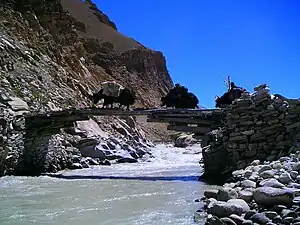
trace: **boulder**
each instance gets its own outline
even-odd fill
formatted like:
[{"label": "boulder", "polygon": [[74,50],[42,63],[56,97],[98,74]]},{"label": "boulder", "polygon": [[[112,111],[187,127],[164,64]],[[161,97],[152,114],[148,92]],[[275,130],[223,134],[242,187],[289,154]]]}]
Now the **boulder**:
[{"label": "boulder", "polygon": [[244,207],[238,204],[230,203],[221,201],[217,201],[215,202],[210,202],[209,206],[208,204],[207,212],[218,217],[228,217],[232,214],[235,214],[241,216],[244,211]]},{"label": "boulder", "polygon": [[293,164],[292,169],[295,171],[300,171],[300,162],[297,162]]},{"label": "boulder", "polygon": [[207,224],[212,225],[224,225],[224,224],[218,217],[214,216],[209,220],[209,223]]},{"label": "boulder", "polygon": [[223,217],[225,218],[221,218],[220,221],[224,223],[222,224],[231,225],[237,225],[233,220],[227,217]]},{"label": "boulder", "polygon": [[197,143],[197,140],[192,137],[194,136],[190,135],[182,135],[178,137],[175,141],[175,147],[185,148],[186,147],[194,144]]},{"label": "boulder", "polygon": [[249,180],[243,180],[241,183],[241,187],[246,188],[256,188],[256,182]]},{"label": "boulder", "polygon": [[272,170],[272,167],[269,165],[262,165],[258,171],[259,174],[265,171]]},{"label": "boulder", "polygon": [[74,163],[70,165],[69,168],[70,169],[81,169],[84,167],[79,163]]},{"label": "boulder", "polygon": [[250,211],[250,208],[248,204],[242,199],[230,199],[226,202],[228,203],[241,206],[243,209],[243,213],[248,212],[246,211]]},{"label": "boulder", "polygon": [[117,162],[118,163],[136,163],[139,161],[137,159],[131,158],[120,158],[122,159],[118,159]]},{"label": "boulder", "polygon": [[291,205],[293,201],[294,196],[293,192],[289,190],[276,188],[270,187],[261,187],[254,190],[254,194],[253,196],[256,203],[266,206],[283,205]]},{"label": "boulder", "polygon": [[225,187],[221,188],[218,192],[217,196],[217,200],[222,201],[228,201],[230,199],[234,199],[238,198],[238,194],[235,190],[231,188],[226,188]]},{"label": "boulder", "polygon": [[257,213],[255,214],[249,218],[249,219],[255,223],[260,224],[260,225],[269,223],[271,221],[268,217],[267,218],[265,214],[261,213]]},{"label": "boulder", "polygon": [[239,198],[242,199],[247,202],[251,202],[253,198],[253,191],[252,191],[245,189],[239,192]]},{"label": "boulder", "polygon": [[283,188],[284,186],[284,185],[274,178],[269,178],[271,179],[262,180],[259,184],[259,186],[268,187],[279,188]]},{"label": "boulder", "polygon": [[12,110],[17,111],[24,111],[29,110],[29,107],[27,103],[21,99],[17,97],[10,97],[11,101],[8,101],[8,103]]},{"label": "boulder", "polygon": [[275,175],[275,171],[273,170],[269,170],[265,171],[259,174],[260,176],[261,177],[265,179],[274,177]]},{"label": "boulder", "polygon": [[229,216],[230,219],[234,221],[237,225],[240,225],[244,223],[245,219],[243,217],[233,214]]},{"label": "boulder", "polygon": [[218,191],[220,190],[216,190],[213,189],[209,190],[205,190],[204,192],[204,196],[207,198],[212,198],[217,199]]},{"label": "boulder", "polygon": [[278,180],[282,183],[284,184],[288,184],[288,183],[292,182],[292,179],[289,173],[285,171],[286,172],[284,172],[280,175]]}]

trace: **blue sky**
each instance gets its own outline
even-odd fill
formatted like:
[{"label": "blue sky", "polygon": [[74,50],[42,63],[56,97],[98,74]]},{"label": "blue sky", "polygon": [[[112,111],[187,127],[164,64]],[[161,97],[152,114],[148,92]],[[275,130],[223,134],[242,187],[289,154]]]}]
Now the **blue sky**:
[{"label": "blue sky", "polygon": [[188,0],[184,1],[174,0],[94,0],[98,7],[115,22],[120,32],[137,40],[146,46],[163,52],[167,61],[167,66],[174,83],[178,82],[186,86],[198,96],[201,105],[209,108],[214,107],[214,96],[222,94],[225,90],[224,80],[229,74],[236,84],[252,91],[254,86],[263,83],[269,84],[272,93],[279,93],[287,97],[296,98],[300,97],[299,87],[300,83],[300,1],[296,0],[239,0],[235,1],[197,0]]}]

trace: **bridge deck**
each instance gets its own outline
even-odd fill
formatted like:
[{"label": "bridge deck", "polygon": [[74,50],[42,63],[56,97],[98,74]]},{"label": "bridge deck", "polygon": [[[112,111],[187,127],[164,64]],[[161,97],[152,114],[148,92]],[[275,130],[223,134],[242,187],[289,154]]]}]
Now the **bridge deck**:
[{"label": "bridge deck", "polygon": [[208,114],[212,112],[217,113],[221,110],[215,109],[158,109],[138,110],[134,110],[128,111],[117,109],[112,109],[90,108],[84,108],[82,109],[68,109],[60,111],[54,111],[42,113],[36,112],[29,113],[25,116],[28,117],[34,117],[42,119],[43,118],[56,117],[60,117],[72,115],[84,116],[88,115],[101,116],[132,116],[153,115],[172,114],[176,117],[176,114],[181,114],[179,115],[188,114],[188,116],[190,116],[194,115],[195,116],[199,115]]},{"label": "bridge deck", "polygon": [[85,108],[83,109],[68,109],[60,111],[56,111],[41,113],[33,112],[26,115],[25,114],[27,130],[33,128],[46,131],[51,129],[56,130],[67,126],[72,126],[73,122],[77,121],[88,120],[90,116],[120,116],[124,117],[131,116],[147,116],[148,118],[147,122],[169,123],[168,129],[183,132],[190,132],[200,134],[204,134],[216,128],[220,125],[220,119],[223,114],[223,111],[219,109],[159,109],[137,110],[128,111],[117,109]]}]

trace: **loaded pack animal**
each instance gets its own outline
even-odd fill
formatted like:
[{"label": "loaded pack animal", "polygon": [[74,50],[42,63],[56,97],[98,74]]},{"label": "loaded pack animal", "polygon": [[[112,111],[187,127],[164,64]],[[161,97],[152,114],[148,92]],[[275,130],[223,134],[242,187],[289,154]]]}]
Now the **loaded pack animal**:
[{"label": "loaded pack animal", "polygon": [[179,108],[183,109],[184,108],[193,108],[191,109],[198,108],[199,99],[192,93],[190,91],[189,93],[187,88],[178,84],[176,84],[174,88],[170,90],[168,94],[164,97],[161,98],[162,103],[161,106],[171,107],[174,108],[174,107],[178,109]]},{"label": "loaded pack animal", "polygon": [[242,95],[242,94],[246,92],[246,90],[242,88],[234,86],[227,92],[225,93],[220,97],[218,96],[217,95],[215,100],[216,104],[215,107],[218,108],[224,108],[231,104],[236,99],[240,98]]},{"label": "loaded pack animal", "polygon": [[129,89],[130,88],[123,88],[118,95],[112,96],[105,93],[105,89],[103,88],[101,88],[98,92],[93,94],[92,99],[94,104],[97,104],[100,100],[104,99],[104,102],[102,108],[106,108],[109,104],[112,109],[114,103],[119,103],[119,108],[123,107],[121,106],[126,106],[126,109],[129,110],[129,107],[135,103],[136,97],[135,93],[134,91]]}]

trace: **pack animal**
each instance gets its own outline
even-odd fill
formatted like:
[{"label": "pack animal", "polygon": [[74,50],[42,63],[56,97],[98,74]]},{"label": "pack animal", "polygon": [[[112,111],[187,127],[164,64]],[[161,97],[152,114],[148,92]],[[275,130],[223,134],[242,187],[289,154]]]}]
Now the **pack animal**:
[{"label": "pack animal", "polygon": [[216,104],[215,107],[218,108],[224,108],[231,104],[235,99],[240,98],[245,91],[245,89],[238,88],[234,88],[225,93],[220,97],[217,96],[215,100]]},{"label": "pack animal", "polygon": [[168,94],[164,97],[161,98],[161,102],[162,102],[161,106],[163,106],[175,108],[197,108],[198,106],[199,101],[198,98],[192,93],[187,91],[189,90],[183,86],[176,84],[174,88],[170,90]]},{"label": "pack animal", "polygon": [[104,94],[103,93],[103,89],[100,89],[99,92],[93,94],[92,99],[94,104],[96,104],[102,99],[104,99],[104,102],[102,108],[106,108],[109,104],[111,109],[112,108],[114,103],[119,103],[119,108],[123,107],[121,106],[126,106],[126,109],[129,110],[129,107],[135,103],[136,98],[135,93],[134,91],[127,88],[124,88],[120,93],[120,95],[116,97],[114,96],[108,96]]}]

